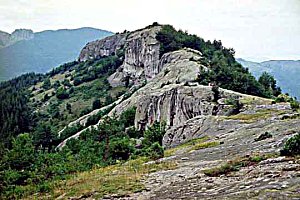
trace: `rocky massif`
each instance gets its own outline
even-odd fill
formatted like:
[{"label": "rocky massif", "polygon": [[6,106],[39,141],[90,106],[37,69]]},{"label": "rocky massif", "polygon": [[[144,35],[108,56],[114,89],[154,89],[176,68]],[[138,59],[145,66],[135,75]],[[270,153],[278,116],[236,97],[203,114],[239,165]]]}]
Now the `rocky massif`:
[{"label": "rocky massif", "polygon": [[[240,93],[220,88],[216,90],[214,86],[206,86],[198,84],[197,79],[202,69],[209,70],[201,61],[202,53],[192,49],[186,48],[160,55],[160,45],[155,37],[161,26],[153,26],[133,32],[119,34],[97,41],[88,43],[79,56],[79,61],[85,61],[119,53],[123,50],[125,58],[121,66],[109,79],[110,86],[128,85],[134,88],[129,96],[122,96],[116,101],[113,109],[109,112],[108,116],[118,115],[129,108],[136,106],[135,125],[136,129],[145,129],[156,121],[165,122],[167,129],[162,144],[173,152],[168,156],[157,162],[171,161],[177,163],[177,169],[152,173],[142,180],[146,187],[144,191],[126,196],[111,195],[104,198],[109,199],[232,199],[248,198],[259,199],[300,199],[299,159],[283,157],[278,157],[278,153],[284,142],[295,133],[299,133],[299,114],[292,111],[288,103],[272,104],[272,100]],[[267,156],[263,161],[256,162],[248,166],[241,166],[241,169],[218,177],[208,177],[204,171],[236,159],[254,156],[252,155]],[[205,136],[207,144],[215,144],[201,147],[189,146],[180,146],[188,141]],[[229,116],[234,108],[229,101],[233,99],[240,101],[244,105],[239,114]],[[87,117],[94,115],[98,112],[94,111],[68,125],[72,126],[77,123],[85,124]],[[270,133],[271,137],[257,140],[262,134]],[[64,145],[68,139],[66,139],[60,146]],[[79,133],[71,137],[79,137]],[[93,193],[89,198],[93,199]]]},{"label": "rocky massif", "polygon": [[8,46],[13,44],[19,41],[24,40],[29,40],[34,38],[34,34],[32,30],[24,29],[17,29],[12,33],[11,34],[4,32],[0,31],[0,48]]}]

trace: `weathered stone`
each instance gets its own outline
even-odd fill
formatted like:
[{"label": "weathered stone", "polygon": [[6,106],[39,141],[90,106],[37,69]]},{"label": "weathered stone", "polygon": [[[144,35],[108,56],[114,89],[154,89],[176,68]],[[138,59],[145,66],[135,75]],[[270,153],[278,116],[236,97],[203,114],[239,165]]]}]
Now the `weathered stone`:
[{"label": "weathered stone", "polygon": [[98,59],[104,56],[108,56],[114,54],[116,54],[118,49],[120,49],[124,46],[125,40],[127,33],[122,33],[124,34],[117,34],[107,37],[103,39],[90,42],[82,49],[78,59],[81,62],[89,60]]}]

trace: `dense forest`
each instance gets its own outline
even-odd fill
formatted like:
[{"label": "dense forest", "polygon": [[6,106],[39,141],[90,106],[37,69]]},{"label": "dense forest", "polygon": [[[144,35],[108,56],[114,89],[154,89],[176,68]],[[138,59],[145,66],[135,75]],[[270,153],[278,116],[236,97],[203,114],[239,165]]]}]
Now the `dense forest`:
[{"label": "dense forest", "polygon": [[[38,192],[50,192],[55,180],[64,180],[74,173],[89,170],[95,167],[101,167],[140,157],[146,157],[150,159],[156,159],[163,156],[162,139],[165,132],[165,123],[155,123],[145,131],[136,130],[133,126],[136,108],[132,107],[121,114],[119,118],[114,117],[110,118],[104,116],[115,106],[113,102],[119,98],[127,98],[133,93],[129,91],[129,85],[112,88],[109,84],[107,78],[118,69],[124,60],[124,49],[120,49],[115,55],[108,56],[95,60],[83,62],[76,61],[64,64],[46,74],[26,74],[0,84],[0,181],[0,198],[17,199]],[[279,101],[286,101],[286,99],[276,97],[281,93],[280,88],[276,86],[276,81],[271,75],[264,73],[257,81],[248,71],[235,61],[234,50],[223,47],[221,41],[205,41],[197,36],[181,31],[176,31],[172,26],[166,25],[157,35],[157,40],[161,43],[160,56],[165,53],[187,47],[199,50],[203,55],[201,63],[209,69],[203,69],[197,81],[202,84],[213,83],[220,87],[248,94],[277,99]],[[85,125],[80,124],[65,128],[59,135],[58,132],[70,122],[92,111],[107,106],[106,110],[99,110],[97,114],[89,117]],[[88,129],[82,133],[78,139],[70,139],[64,148],[59,151],[55,147],[65,139],[91,125],[96,125],[101,118],[103,122],[95,129]],[[294,101],[296,107],[300,105]]]}]

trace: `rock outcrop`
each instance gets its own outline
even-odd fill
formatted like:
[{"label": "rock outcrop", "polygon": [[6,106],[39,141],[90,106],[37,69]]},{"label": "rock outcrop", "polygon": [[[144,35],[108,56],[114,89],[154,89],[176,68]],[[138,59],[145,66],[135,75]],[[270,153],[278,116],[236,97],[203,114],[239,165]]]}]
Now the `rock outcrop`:
[{"label": "rock outcrop", "polygon": [[32,30],[26,29],[17,29],[11,34],[0,31],[0,48],[8,46],[13,44],[19,41],[24,40],[29,40],[34,38],[34,34]]},{"label": "rock outcrop", "polygon": [[103,39],[88,43],[82,50],[78,60],[82,62],[89,60],[98,59],[102,57],[111,55],[116,54],[119,49],[124,51],[125,55],[124,62],[122,66],[117,70],[117,72],[110,76],[109,79],[110,84],[114,87],[126,84],[126,79],[131,84],[139,84],[145,81],[148,81],[154,78],[160,71],[158,63],[159,63],[159,52],[160,46],[159,42],[155,38],[157,33],[161,28],[161,26],[152,26],[147,28],[128,33],[117,34]]},{"label": "rock outcrop", "polygon": [[[226,115],[230,110],[231,106],[224,103],[225,99],[230,98],[245,98],[249,96],[220,88],[218,98],[214,100],[215,96],[212,86],[207,86],[199,85],[196,81],[200,72],[200,68],[207,68],[201,64],[201,52],[191,49],[185,48],[180,50],[164,54],[157,62],[156,70],[154,74],[157,73],[147,84],[135,92],[127,99],[120,98],[115,104],[116,106],[110,112],[108,116],[119,115],[126,110],[134,106],[137,108],[135,119],[135,128],[143,130],[156,121],[165,122],[168,129],[173,130],[172,127],[177,127],[184,126],[185,122],[196,117],[212,116],[221,115]],[[164,139],[165,146],[173,146],[197,136],[191,130],[186,132],[184,136],[177,131],[167,132],[173,136]],[[69,124],[69,127],[79,123],[84,126],[88,117],[96,114],[97,110],[90,113]],[[124,73],[124,69],[120,72],[115,72],[120,74]],[[145,72],[145,69],[139,67],[141,71]],[[125,62],[121,67],[128,66]],[[256,99],[261,99],[257,97],[250,97]],[[135,34],[141,34],[139,31]],[[133,77],[137,74],[132,74]]]},{"label": "rock outcrop", "polygon": [[109,56],[113,54],[116,54],[119,49],[123,48],[127,34],[125,33],[121,33],[123,34],[117,34],[110,36],[107,37],[103,39],[90,42],[81,50],[78,60],[81,62],[85,62],[83,61],[98,59],[105,56]]},{"label": "rock outcrop", "polygon": [[[166,147],[176,146],[181,143],[199,136],[198,131],[202,126],[212,116],[226,116],[232,109],[232,105],[226,104],[226,99],[230,98],[239,99],[251,98],[251,101],[264,101],[259,98],[219,88],[217,92],[210,86],[199,85],[197,82],[201,69],[208,69],[201,62],[202,56],[201,52],[192,49],[186,48],[164,54],[160,57],[159,53],[160,45],[156,39],[156,35],[162,26],[151,26],[134,32],[114,35],[101,40],[89,43],[81,52],[79,60],[84,61],[114,54],[119,50],[124,50],[124,62],[116,72],[109,77],[109,83],[113,86],[124,85],[125,78],[136,87],[142,85],[141,82],[147,83],[126,99],[121,98],[114,104],[116,105],[108,114],[108,116],[117,116],[126,110],[134,106],[137,108],[135,116],[135,127],[140,130],[144,130],[156,121],[161,122],[165,122],[168,130],[163,142]],[[71,126],[77,123],[84,125],[88,117],[96,114],[98,112],[94,111],[69,124]],[[197,124],[193,123],[196,119]]]}]

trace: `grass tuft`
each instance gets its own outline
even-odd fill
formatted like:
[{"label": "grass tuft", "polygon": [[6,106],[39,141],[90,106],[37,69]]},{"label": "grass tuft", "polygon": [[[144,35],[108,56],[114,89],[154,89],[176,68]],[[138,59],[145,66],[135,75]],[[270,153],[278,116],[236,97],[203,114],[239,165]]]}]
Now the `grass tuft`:
[{"label": "grass tuft", "polygon": [[168,149],[164,151],[164,157],[168,157],[173,155],[178,151],[186,149],[186,148],[190,148],[195,145],[205,142],[205,141],[209,140],[209,137],[207,136],[203,136],[205,137],[202,137],[190,140],[173,148]]},{"label": "grass tuft", "polygon": [[207,142],[199,143],[195,145],[189,149],[189,152],[195,150],[197,150],[207,148],[214,147],[220,145],[220,142],[218,141],[211,141]]},{"label": "grass tuft", "polygon": [[268,156],[266,156],[254,155],[254,156],[238,158],[234,160],[228,162],[218,167],[213,168],[204,170],[204,174],[208,176],[214,176],[212,177],[223,175],[223,174],[226,175],[234,171],[239,171],[241,167],[245,167],[249,166],[254,165],[259,162],[268,158]]}]

